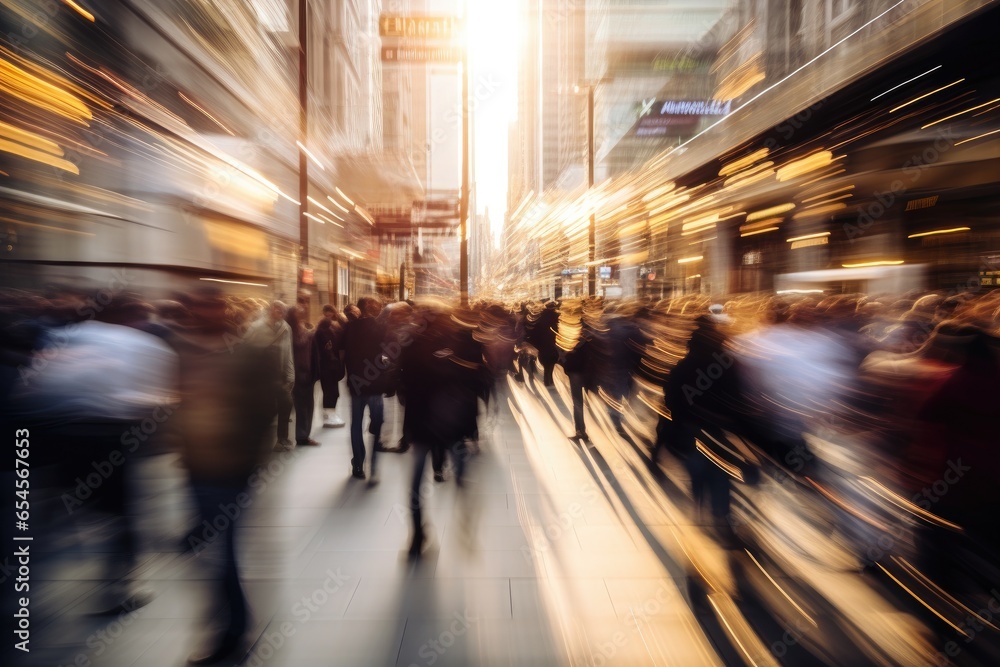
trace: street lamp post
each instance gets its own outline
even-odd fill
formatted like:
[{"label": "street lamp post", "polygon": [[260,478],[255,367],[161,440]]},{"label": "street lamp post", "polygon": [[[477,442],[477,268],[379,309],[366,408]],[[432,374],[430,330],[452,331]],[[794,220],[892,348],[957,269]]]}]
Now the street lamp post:
[{"label": "street lamp post", "polygon": [[462,179],[460,205],[460,301],[462,306],[468,306],[469,292],[468,222],[470,198],[470,141],[469,130],[469,62],[467,45],[464,45],[461,64],[462,74],[461,86],[462,144]]},{"label": "street lamp post", "polygon": [[307,0],[299,0],[298,7],[299,55],[299,95],[300,113],[299,136],[300,146],[298,151],[299,161],[299,215],[300,251],[297,284],[301,288],[304,273],[303,269],[309,264],[309,221],[307,217],[308,207],[308,165],[306,153],[301,147],[308,145],[308,77],[307,68],[308,64],[307,53],[308,28],[307,19]]},{"label": "street lamp post", "polygon": [[[587,84],[574,86],[575,92],[580,93],[582,88],[586,88],[587,96],[587,181],[588,193],[594,187],[595,165],[595,146],[594,131],[595,99],[594,94],[595,84]],[[596,259],[596,213],[592,205],[589,220],[589,243],[588,266],[588,296],[596,296],[596,280],[597,276]]]},{"label": "street lamp post", "polygon": [[[593,188],[595,169],[594,160],[595,156],[594,139],[594,112],[595,108],[594,95],[594,86],[590,84],[587,88],[588,101],[588,192]],[[596,296],[596,214],[592,205],[591,208],[589,222],[589,254],[588,277],[588,293],[591,297]]]}]

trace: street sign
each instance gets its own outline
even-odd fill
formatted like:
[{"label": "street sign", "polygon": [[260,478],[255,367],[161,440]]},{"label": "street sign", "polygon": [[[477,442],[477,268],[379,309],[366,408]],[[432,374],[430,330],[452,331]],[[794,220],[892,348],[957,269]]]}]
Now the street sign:
[{"label": "street sign", "polygon": [[409,16],[381,14],[379,24],[380,37],[393,37],[428,40],[449,40],[455,37],[458,29],[458,22],[455,17],[447,16]]},{"label": "street sign", "polygon": [[435,47],[431,46],[409,46],[405,47],[381,47],[381,62],[420,63],[438,62],[445,63],[459,63],[462,59],[463,53],[461,48],[450,46]]}]

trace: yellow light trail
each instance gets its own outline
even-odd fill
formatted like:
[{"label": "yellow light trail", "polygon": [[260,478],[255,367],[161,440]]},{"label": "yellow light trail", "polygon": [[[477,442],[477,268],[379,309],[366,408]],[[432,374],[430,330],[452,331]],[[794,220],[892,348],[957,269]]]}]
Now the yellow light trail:
[{"label": "yellow light trail", "polygon": [[178,91],[179,97],[204,115],[226,132],[232,136],[236,136],[234,132],[227,127],[220,121],[202,107],[186,96],[185,96],[183,92]]},{"label": "yellow light trail", "polygon": [[1000,129],[995,130],[957,142],[956,141],[956,146],[988,136],[1000,132]]},{"label": "yellow light trail", "polygon": [[848,263],[842,264],[842,268],[860,268],[880,266],[887,266],[900,265],[904,263],[904,260],[880,260],[876,261],[859,263]]},{"label": "yellow light trail", "polygon": [[798,241],[817,238],[829,236],[832,232],[826,231],[824,232],[811,234],[790,238],[785,241],[791,243]]},{"label": "yellow light trail", "polygon": [[948,120],[995,103],[1000,101],[1000,97],[970,108],[950,115],[925,125],[920,128],[923,130]]},{"label": "yellow light trail", "polygon": [[779,227],[768,227],[763,229],[742,233],[741,232],[741,237],[746,237],[765,233],[779,230]]},{"label": "yellow light trail", "polygon": [[929,92],[894,108],[889,111],[892,113],[921,100],[929,96],[965,81],[965,77],[930,92]]},{"label": "yellow light trail", "polygon": [[971,227],[958,227],[956,228],[944,229],[925,232],[908,235],[908,238],[915,238],[936,235],[954,233],[964,231],[970,231]]},{"label": "yellow light trail", "polygon": [[87,11],[73,0],[63,0],[64,4],[65,4],[71,8],[83,17],[91,22],[95,22],[95,18],[94,15]]}]

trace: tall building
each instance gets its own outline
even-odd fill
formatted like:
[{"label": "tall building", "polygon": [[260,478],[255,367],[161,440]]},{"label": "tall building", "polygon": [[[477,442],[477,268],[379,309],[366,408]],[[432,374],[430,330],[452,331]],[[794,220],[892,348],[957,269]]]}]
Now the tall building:
[{"label": "tall building", "polygon": [[[718,117],[711,114],[674,113],[664,104],[669,101],[710,101],[716,99],[714,63],[720,47],[727,37],[726,32],[738,28],[731,16],[736,6],[735,0],[708,0],[680,5],[666,0],[620,0],[616,2],[594,2],[588,18],[588,32],[593,45],[588,50],[588,71],[592,79],[599,82],[595,90],[595,144],[596,178],[598,182],[637,167],[694,134]],[[714,111],[721,111],[726,107],[720,104]]]},{"label": "tall building", "polygon": [[487,206],[482,214],[471,215],[470,228],[470,241],[469,245],[470,259],[469,265],[470,275],[470,287],[474,294],[489,294],[489,277],[488,272],[493,252],[493,240],[489,210]]},{"label": "tall building", "polygon": [[551,189],[570,190],[585,185],[586,173],[581,166],[586,158],[586,124],[587,97],[583,86],[586,82],[586,4],[577,0],[524,0],[521,24],[524,28],[518,71],[518,116],[510,135],[511,159],[509,165],[508,210],[514,210],[529,192],[540,193]]},{"label": "tall building", "polygon": [[[394,174],[394,187],[384,191],[375,208],[380,291],[387,297],[398,295],[401,281],[406,295],[431,293],[447,296],[457,295],[459,255],[456,232],[461,178],[460,146],[461,142],[460,69],[457,62],[397,62],[382,62],[383,136],[383,171]],[[381,11],[387,16],[416,19],[459,17],[462,3],[453,0],[385,0]],[[424,43],[421,37],[385,35],[380,46],[387,48],[419,46]]]}]

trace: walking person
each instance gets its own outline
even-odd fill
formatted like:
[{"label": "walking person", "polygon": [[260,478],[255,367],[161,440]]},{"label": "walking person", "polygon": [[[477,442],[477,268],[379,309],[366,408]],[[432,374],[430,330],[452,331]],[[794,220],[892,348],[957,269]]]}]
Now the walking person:
[{"label": "walking person", "polygon": [[[98,614],[129,613],[152,600],[152,591],[136,587],[134,579],[139,542],[131,500],[135,459],[147,453],[151,436],[156,437],[158,429],[146,430],[146,421],[158,426],[172,415],[176,401],[178,355],[157,336],[141,331],[132,317],[136,303],[119,300],[111,302],[95,319],[73,322],[41,331],[36,354],[48,361],[35,373],[14,384],[10,403],[31,427],[33,451],[46,452],[57,462],[57,479],[64,507],[73,519],[98,515],[108,521],[104,543],[98,552],[103,558],[104,578],[111,582],[97,593]],[[95,470],[101,482],[82,488],[82,479],[91,480]],[[136,433],[144,434],[141,442]]]},{"label": "walking person", "polygon": [[[729,537],[730,482],[728,474],[696,447],[696,440],[701,441],[706,450],[715,452],[714,441],[723,440],[722,431],[745,432],[745,428],[739,428],[737,403],[740,392],[737,371],[725,346],[727,338],[726,325],[728,321],[714,314],[700,316],[688,344],[688,353],[669,374],[664,387],[665,403],[672,417],[669,429],[657,429],[670,440],[657,444],[670,448],[683,458],[690,477],[696,519],[700,514],[701,506],[708,498],[712,520],[711,525],[724,539]],[[715,364],[723,371],[710,383],[701,383],[701,379]]]},{"label": "walking person", "polygon": [[[204,649],[192,654],[188,662],[200,665],[217,664],[227,660],[238,662],[251,626],[249,608],[240,582],[236,547],[241,511],[249,502],[249,479],[267,456],[266,434],[276,413],[279,397],[287,392],[287,370],[279,361],[281,350],[266,336],[262,335],[234,348],[226,342],[236,330],[226,318],[225,303],[218,295],[207,293],[195,298],[190,306],[196,322],[181,352],[181,406],[177,413],[183,432],[181,456],[189,475],[202,529],[189,535],[191,549],[197,555],[210,548],[222,549],[222,562],[214,576],[217,608],[212,617],[219,623]],[[284,306],[279,303],[272,311],[283,313]],[[268,328],[283,330],[273,324],[265,324]]]},{"label": "walking person", "polygon": [[363,420],[366,407],[370,417],[369,431],[374,435],[371,455],[369,484],[378,484],[376,454],[381,447],[381,431],[383,423],[383,395],[388,378],[387,370],[390,362],[384,351],[384,328],[377,319],[381,309],[381,302],[376,297],[363,297],[358,301],[359,318],[348,322],[344,337],[344,356],[349,390],[351,397],[351,414],[352,478],[366,479],[364,468],[366,454],[363,433]]},{"label": "walking person", "polygon": [[570,348],[565,354],[563,366],[569,380],[573,409],[573,416],[575,433],[569,439],[582,443],[591,443],[585,425],[585,401],[584,390],[592,392],[596,391],[597,381],[595,354],[595,333],[586,313],[586,308],[582,308],[578,313],[575,308],[570,312],[565,312],[560,317],[560,342]]},{"label": "walking person", "polygon": [[278,383],[276,394],[278,418],[277,423],[277,441],[274,451],[289,451],[292,447],[292,443],[289,439],[289,422],[292,406],[292,392],[295,382],[295,371],[292,352],[291,329],[285,320],[287,313],[287,306],[281,301],[273,301],[265,315],[250,325],[244,337],[244,342],[254,347],[267,349],[280,373],[276,379]]},{"label": "walking person", "polygon": [[556,302],[548,301],[536,320],[530,325],[526,340],[533,345],[538,352],[538,361],[543,365],[543,384],[547,387],[554,387],[553,374],[554,368],[559,356],[556,340],[556,333],[559,321],[559,315]]},{"label": "walking person", "polygon": [[319,446],[319,442],[311,438],[312,427],[315,408],[315,384],[318,378],[319,363],[318,351],[314,343],[314,330],[307,328],[307,323],[304,318],[304,310],[301,305],[290,309],[286,321],[290,325],[295,376],[292,394],[295,415],[295,428],[296,446]]},{"label": "walking person", "polygon": [[471,330],[456,322],[474,321],[470,314],[453,320],[447,310],[427,308],[419,316],[427,324],[411,344],[402,351],[401,385],[405,402],[404,433],[414,452],[415,459],[410,491],[410,507],[413,526],[413,534],[408,554],[411,559],[418,559],[426,548],[427,528],[424,521],[421,488],[428,456],[443,458],[445,450],[452,453],[456,484],[463,489],[467,463],[473,451],[465,442],[476,435],[478,399],[484,393],[487,373],[483,364],[482,346],[474,338]]},{"label": "walking person", "polygon": [[344,327],[347,319],[341,320],[336,309],[330,305],[324,305],[323,310],[323,317],[316,326],[314,341],[316,349],[316,358],[319,365],[318,374],[322,392],[323,428],[335,428],[344,426],[345,422],[336,412],[337,404],[340,396],[339,385],[345,374],[343,359]]}]

